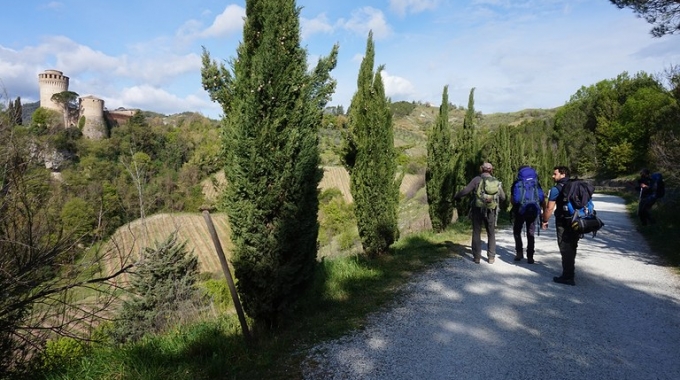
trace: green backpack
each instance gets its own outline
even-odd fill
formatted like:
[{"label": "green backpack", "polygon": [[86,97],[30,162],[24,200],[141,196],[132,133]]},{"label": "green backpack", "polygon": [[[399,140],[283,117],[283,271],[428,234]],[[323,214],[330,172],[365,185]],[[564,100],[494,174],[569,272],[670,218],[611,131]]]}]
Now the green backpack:
[{"label": "green backpack", "polygon": [[488,209],[494,209],[498,207],[498,200],[499,188],[501,187],[501,183],[496,177],[490,176],[492,177],[482,177],[482,181],[478,185],[476,190],[475,205],[477,207]]}]

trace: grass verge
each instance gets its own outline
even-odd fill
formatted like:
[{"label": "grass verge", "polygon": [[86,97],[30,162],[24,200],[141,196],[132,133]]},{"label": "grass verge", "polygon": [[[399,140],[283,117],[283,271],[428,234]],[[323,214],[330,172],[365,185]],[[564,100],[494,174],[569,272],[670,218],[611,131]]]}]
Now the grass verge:
[{"label": "grass verge", "polygon": [[179,328],[161,336],[153,336],[136,343],[117,346],[108,345],[94,346],[74,364],[57,368],[39,377],[50,379],[180,379],[302,379],[301,363],[307,349],[321,342],[341,336],[353,330],[362,328],[368,316],[386,306],[400,294],[401,286],[416,274],[447,258],[459,256],[464,252],[464,246],[459,243],[469,241],[469,225],[458,223],[444,233],[419,233],[406,236],[393,246],[390,254],[371,260],[362,256],[326,257],[319,264],[311,289],[286,318],[283,326],[276,331],[260,334],[255,344],[249,346],[245,343],[236,317],[228,315]]}]

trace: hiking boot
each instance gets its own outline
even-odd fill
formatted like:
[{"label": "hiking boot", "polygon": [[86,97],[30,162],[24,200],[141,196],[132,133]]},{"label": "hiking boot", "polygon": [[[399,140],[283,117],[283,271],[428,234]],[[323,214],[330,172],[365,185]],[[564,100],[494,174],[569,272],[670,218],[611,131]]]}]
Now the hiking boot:
[{"label": "hiking boot", "polygon": [[479,264],[480,264],[480,260],[481,262],[480,258],[475,258],[473,259],[474,263]]},{"label": "hiking boot", "polygon": [[492,256],[488,258],[488,262],[489,264],[493,264],[495,262],[495,258],[496,257]]},{"label": "hiking boot", "polygon": [[528,257],[527,259],[527,263],[530,264],[534,264],[535,261],[534,261],[533,257]]},{"label": "hiking boot", "polygon": [[523,254],[519,253],[517,253],[514,258],[514,261],[521,261],[523,258]]},{"label": "hiking boot", "polygon": [[564,284],[574,286],[575,284],[574,278],[568,279],[561,276],[559,277],[553,277],[553,281],[556,283]]}]

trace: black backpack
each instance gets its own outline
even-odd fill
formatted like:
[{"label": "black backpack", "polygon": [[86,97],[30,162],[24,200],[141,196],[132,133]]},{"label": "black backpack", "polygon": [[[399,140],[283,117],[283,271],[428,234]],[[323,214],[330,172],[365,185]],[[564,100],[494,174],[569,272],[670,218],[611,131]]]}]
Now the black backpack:
[{"label": "black backpack", "polygon": [[665,194],[665,186],[662,174],[658,172],[654,173],[650,176],[651,180],[651,186],[653,190],[655,199],[656,198],[663,198]]},{"label": "black backpack", "polygon": [[594,187],[586,181],[576,179],[572,179],[565,183],[560,190],[559,196],[562,200],[562,215],[570,219],[570,224],[573,230],[582,236],[586,233],[592,233],[593,238],[599,230],[606,224],[597,216],[592,200],[592,196],[594,192]]}]

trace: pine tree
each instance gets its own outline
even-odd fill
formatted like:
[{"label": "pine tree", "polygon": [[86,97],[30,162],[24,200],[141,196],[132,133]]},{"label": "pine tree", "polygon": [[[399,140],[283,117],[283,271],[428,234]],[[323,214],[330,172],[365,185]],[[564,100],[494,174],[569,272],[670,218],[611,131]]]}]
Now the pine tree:
[{"label": "pine tree", "polygon": [[443,231],[450,224],[453,214],[453,207],[454,183],[452,162],[453,156],[451,137],[451,129],[449,123],[449,113],[448,86],[444,86],[442,101],[437,118],[427,140],[427,156],[426,187],[430,218],[434,231]]},{"label": "pine tree", "polygon": [[142,258],[136,265],[131,277],[132,297],[124,303],[120,316],[116,319],[112,333],[115,340],[121,342],[138,340],[146,334],[161,332],[179,320],[179,315],[194,310],[191,306],[198,296],[198,292],[195,286],[199,276],[198,259],[193,253],[189,253],[186,248],[186,242],[178,243],[176,234],[171,234],[165,241],[156,243],[154,248],[149,247],[145,248]]},{"label": "pine tree", "polygon": [[232,260],[244,309],[256,322],[255,329],[275,327],[284,311],[308,287],[316,262],[318,228],[318,185],[322,177],[317,133],[322,121],[322,112],[336,85],[328,73],[336,66],[337,45],[328,57],[320,59],[313,72],[307,72],[307,51],[300,46],[299,9],[293,0],[247,0],[242,42],[237,51],[237,58],[231,61],[231,71],[211,60],[207,50],[203,54],[202,84],[213,99],[221,104],[225,113],[222,132],[225,157],[225,175],[228,182],[223,205],[229,217],[234,245]]},{"label": "pine tree", "polygon": [[350,188],[355,204],[355,211],[359,233],[365,253],[371,257],[378,256],[387,253],[390,245],[398,239],[398,214],[399,188],[396,179],[396,152],[394,147],[392,117],[381,76],[382,65],[373,73],[374,57],[375,53],[372,32],[369,32],[366,53],[360,67],[357,90],[352,99],[349,111],[349,130],[346,136],[346,144],[344,148],[343,160],[350,173]]}]

